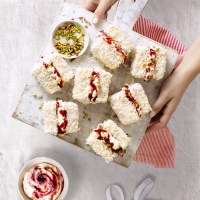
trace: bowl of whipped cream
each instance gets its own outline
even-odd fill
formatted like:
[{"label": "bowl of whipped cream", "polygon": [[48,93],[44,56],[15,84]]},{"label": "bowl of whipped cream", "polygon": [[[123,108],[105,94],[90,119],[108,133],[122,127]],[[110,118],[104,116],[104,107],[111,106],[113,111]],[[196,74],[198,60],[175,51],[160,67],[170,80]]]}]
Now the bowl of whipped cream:
[{"label": "bowl of whipped cream", "polygon": [[67,174],[62,166],[56,161],[52,159],[45,157],[38,157],[28,162],[21,170],[19,175],[18,184],[19,193],[22,199],[25,200],[31,200],[29,199],[40,200],[44,199],[47,200],[63,200],[67,194],[69,182]]}]

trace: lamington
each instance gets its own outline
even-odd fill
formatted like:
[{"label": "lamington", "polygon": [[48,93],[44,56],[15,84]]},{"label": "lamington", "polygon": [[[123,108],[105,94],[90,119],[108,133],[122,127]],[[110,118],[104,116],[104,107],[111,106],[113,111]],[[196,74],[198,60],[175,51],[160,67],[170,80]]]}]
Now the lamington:
[{"label": "lamington", "polygon": [[75,78],[74,85],[72,93],[73,93],[73,99],[74,99],[86,105],[91,103],[94,104],[99,103],[103,103],[107,102],[108,95],[110,82],[111,82],[112,74],[101,69],[95,68],[77,68],[75,75]]},{"label": "lamington", "polygon": [[97,37],[97,38],[92,46],[91,50],[94,56],[100,60],[107,68],[114,69],[118,68],[120,65],[128,60],[133,49],[133,44],[128,38],[123,31],[122,31],[115,26],[111,24],[107,29],[100,31]]},{"label": "lamington", "polygon": [[92,131],[89,136],[86,140],[86,144],[90,146],[96,154],[97,154],[104,158],[105,161],[108,162],[112,161],[115,157],[119,156],[123,156],[128,146],[130,141],[130,137],[126,136],[128,135],[113,121],[111,120],[107,120],[103,122],[104,123],[98,125],[96,129],[92,130]]},{"label": "lamington", "polygon": [[78,106],[76,103],[70,102],[65,102],[61,100],[53,101],[55,100],[51,101],[48,101],[44,103],[43,108],[44,130],[44,132],[50,134],[57,136],[63,139],[65,135],[69,133],[74,133],[78,131],[79,129],[78,125],[79,123],[79,117]]},{"label": "lamington", "polygon": [[139,121],[145,114],[149,113],[152,109],[150,105],[147,97],[143,88],[141,84],[137,83],[135,83],[131,85],[125,84],[121,91],[118,92],[109,97],[110,104],[113,110],[116,114],[118,118],[123,125],[128,125]]},{"label": "lamington", "polygon": [[154,46],[153,44],[151,48],[144,46],[138,46],[135,51],[135,55],[131,65],[131,74],[134,78],[138,78],[143,79],[146,81],[150,81],[152,79],[159,80],[163,78],[166,70],[166,62],[167,56],[165,48],[157,45],[156,43]]},{"label": "lamington", "polygon": [[46,92],[50,94],[53,94],[57,92],[61,91],[65,84],[69,82],[73,77],[73,73],[70,69],[69,71],[69,67],[66,61],[59,55],[55,53],[54,54],[43,57],[43,59],[38,63],[34,69],[33,73],[42,87],[43,87]]}]

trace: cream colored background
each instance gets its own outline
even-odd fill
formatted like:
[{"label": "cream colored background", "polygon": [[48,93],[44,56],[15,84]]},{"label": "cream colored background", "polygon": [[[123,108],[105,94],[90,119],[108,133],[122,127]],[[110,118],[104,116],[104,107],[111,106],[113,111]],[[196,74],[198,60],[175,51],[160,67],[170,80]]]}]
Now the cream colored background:
[{"label": "cream colored background", "polygon": [[[0,196],[0,200],[11,200],[20,199],[17,192],[17,179],[18,173],[23,164],[29,160],[37,156],[47,156],[55,159],[61,163],[68,173],[70,181],[69,193],[66,199],[75,200],[105,200],[105,190],[108,184],[117,183],[121,185],[124,189],[127,200],[133,200],[133,192],[140,180],[149,175],[155,180],[155,186],[153,190],[149,195],[148,200],[198,200],[200,192],[200,109],[199,98],[200,100],[200,77],[196,78],[186,92],[180,105],[170,123],[170,127],[175,136],[177,149],[176,156],[176,167],[174,170],[164,169],[156,169],[149,165],[134,162],[128,170],[114,164],[106,165],[101,159],[94,155],[81,149],[49,136],[41,134],[38,130],[11,118],[11,116],[25,84],[27,80],[27,76],[30,72],[49,30],[49,28],[63,0],[0,0],[0,25],[1,29],[0,38],[0,104],[1,108],[0,115]],[[177,37],[182,42],[188,47],[200,32],[200,2],[197,0],[150,0],[144,12],[145,16],[170,29]],[[75,0],[80,3],[81,1]]]}]

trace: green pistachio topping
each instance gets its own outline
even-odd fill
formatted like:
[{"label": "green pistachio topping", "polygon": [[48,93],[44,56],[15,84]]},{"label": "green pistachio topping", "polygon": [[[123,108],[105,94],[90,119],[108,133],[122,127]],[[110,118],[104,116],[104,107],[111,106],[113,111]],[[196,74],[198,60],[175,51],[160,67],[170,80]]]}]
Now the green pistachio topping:
[{"label": "green pistachio topping", "polygon": [[77,25],[70,22],[66,22],[66,23],[57,29],[54,36],[54,45],[58,52],[65,55],[69,57],[74,56],[78,56],[78,55],[82,50],[84,47],[85,34],[83,30]]}]

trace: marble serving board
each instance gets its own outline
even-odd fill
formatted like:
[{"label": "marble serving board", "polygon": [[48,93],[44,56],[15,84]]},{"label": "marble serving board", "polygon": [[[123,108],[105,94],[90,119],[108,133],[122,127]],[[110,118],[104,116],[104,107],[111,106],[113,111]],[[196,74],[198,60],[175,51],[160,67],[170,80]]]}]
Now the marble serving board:
[{"label": "marble serving board", "polygon": [[[108,103],[103,104],[89,105],[85,106],[77,102],[72,99],[72,94],[73,80],[67,87],[63,89],[63,92],[52,95],[47,94],[38,84],[34,77],[30,76],[29,80],[23,92],[16,108],[13,114],[13,117],[39,129],[43,130],[43,124],[42,105],[44,101],[52,100],[58,98],[59,98],[65,101],[75,101],[79,106],[79,116],[80,114],[79,124],[80,130],[74,134],[68,134],[64,139],[65,141],[87,150],[93,152],[85,143],[86,138],[89,136],[90,129],[96,128],[98,124],[109,118],[114,120],[127,134],[131,136],[131,142],[126,152],[123,157],[118,157],[114,159],[114,162],[125,167],[129,166],[133,158],[144,135],[151,118],[147,115],[138,123],[127,126],[121,124]],[[64,3],[57,16],[53,24],[52,29],[59,23],[62,21],[72,19],[84,25],[88,32],[90,39],[90,43],[86,52],[80,57],[72,61],[67,60],[68,64],[74,72],[77,67],[83,67],[102,68],[106,70],[100,61],[96,60],[91,53],[91,45],[95,39],[98,31],[103,29],[110,25],[110,22],[105,20],[97,26],[91,24],[93,14],[75,4],[64,2]],[[112,83],[110,87],[110,95],[120,90],[125,83],[140,82],[143,86],[148,97],[151,105],[153,104],[158,96],[161,85],[164,79],[171,73],[178,56],[177,52],[166,47],[167,55],[167,70],[163,80],[157,81],[145,82],[142,80],[134,80],[129,71],[129,65],[124,65],[112,73],[113,73]],[[150,46],[153,41],[132,31],[127,33],[135,46],[140,45]],[[50,33],[42,51],[40,57],[53,52],[51,41],[51,33]],[[55,136],[54,135],[55,139],[60,139]],[[40,132],[44,135],[43,131]]]}]

